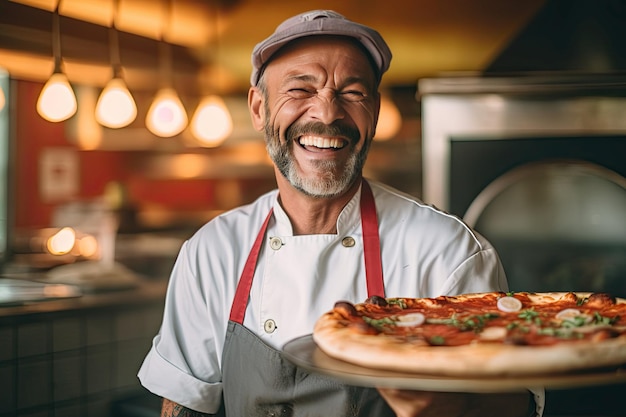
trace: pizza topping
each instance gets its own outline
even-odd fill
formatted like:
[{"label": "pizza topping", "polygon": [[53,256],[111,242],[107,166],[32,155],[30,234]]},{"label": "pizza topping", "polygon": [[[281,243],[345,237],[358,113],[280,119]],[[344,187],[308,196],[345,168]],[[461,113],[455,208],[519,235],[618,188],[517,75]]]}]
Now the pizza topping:
[{"label": "pizza topping", "polygon": [[431,337],[428,340],[429,344],[433,345],[438,346],[444,345],[446,342],[445,338],[441,336],[436,335]]},{"label": "pizza topping", "polygon": [[380,319],[374,319],[367,316],[363,316],[363,321],[372,327],[380,331],[382,331],[385,326],[388,325],[394,325],[396,322],[390,317],[384,317]]},{"label": "pizza topping", "polygon": [[353,304],[347,301],[339,301],[335,303],[334,307],[335,311],[345,317],[356,316],[359,314]]},{"label": "pizza topping", "polygon": [[555,318],[562,321],[562,326],[572,326],[579,327],[585,324],[588,324],[592,322],[593,318],[591,315],[583,314],[580,310],[573,308],[567,308],[562,310],[556,314]]},{"label": "pizza topping", "polygon": [[[388,365],[400,370],[408,369],[420,372],[439,372],[440,366],[449,366],[445,372],[464,374],[466,364],[470,363],[472,374],[506,374],[511,371],[523,373],[538,372],[556,362],[561,364],[550,369],[561,371],[626,364],[626,300],[605,294],[562,292],[530,293],[492,292],[430,298],[391,298],[373,297],[365,303],[338,302],[334,310],[325,315],[318,323],[314,332],[315,339],[324,351],[328,348],[333,355],[350,362],[374,364],[384,369]],[[529,371],[529,360],[516,362],[518,352],[524,359],[536,354],[543,354],[544,364]],[[366,361],[361,361],[363,346],[371,348],[375,353]],[[599,352],[595,362],[590,362],[589,352]],[[345,344],[354,347],[354,355],[345,349]],[[435,357],[446,359],[433,365]],[[427,360],[420,360],[425,353]]]},{"label": "pizza topping", "polygon": [[388,304],[391,305],[395,305],[402,309],[406,309],[407,307],[405,300],[400,298],[395,298],[397,299],[391,299],[387,300]]},{"label": "pizza topping", "polygon": [[513,293],[496,292],[475,296],[441,296],[433,298],[386,298],[375,296],[368,298],[367,303],[355,304],[345,301],[336,302],[334,311],[335,317],[344,326],[359,334],[381,334],[436,346],[455,346],[479,343],[501,342],[507,344],[531,346],[547,346],[565,342],[569,343],[579,340],[600,340],[626,334],[626,313],[624,303],[614,303],[609,295],[602,295],[567,293]]},{"label": "pizza topping", "polygon": [[522,302],[518,299],[512,296],[506,296],[498,299],[497,302],[497,307],[500,311],[507,312],[514,312],[522,310]]},{"label": "pizza topping", "polygon": [[616,301],[615,297],[609,294],[605,293],[592,293],[586,300],[586,307],[594,307],[601,308],[610,306],[615,305]]},{"label": "pizza topping", "polygon": [[395,325],[403,327],[412,327],[419,326],[424,323],[426,319],[423,313],[410,313],[409,314],[401,315],[396,318]]},{"label": "pizza topping", "polygon": [[379,296],[375,295],[370,297],[365,300],[365,304],[371,304],[380,306],[384,306],[383,307],[388,305],[388,302],[386,298]]},{"label": "pizza topping", "polygon": [[519,318],[524,320],[528,322],[534,322],[538,324],[541,322],[540,314],[533,309],[531,308],[532,309],[527,309],[520,312],[518,315]]},{"label": "pizza topping", "polygon": [[611,326],[615,324],[620,320],[620,316],[609,317],[603,316],[601,314],[596,311],[594,314],[594,318],[593,319],[594,323],[601,325],[606,325]]},{"label": "pizza topping", "polygon": [[499,317],[499,315],[494,313],[488,313],[480,315],[472,315],[464,318],[460,318],[454,315],[449,318],[428,318],[426,322],[433,324],[444,324],[455,327],[461,331],[467,331],[471,330],[478,332],[483,329],[488,321]]}]

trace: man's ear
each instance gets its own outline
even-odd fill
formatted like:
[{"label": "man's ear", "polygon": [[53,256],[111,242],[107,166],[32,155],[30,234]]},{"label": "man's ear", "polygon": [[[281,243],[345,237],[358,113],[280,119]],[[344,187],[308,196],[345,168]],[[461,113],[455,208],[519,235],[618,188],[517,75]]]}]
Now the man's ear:
[{"label": "man's ear", "polygon": [[251,118],[253,126],[257,131],[262,131],[264,128],[265,120],[264,103],[264,99],[263,95],[259,89],[255,87],[251,87],[248,94],[248,105]]}]

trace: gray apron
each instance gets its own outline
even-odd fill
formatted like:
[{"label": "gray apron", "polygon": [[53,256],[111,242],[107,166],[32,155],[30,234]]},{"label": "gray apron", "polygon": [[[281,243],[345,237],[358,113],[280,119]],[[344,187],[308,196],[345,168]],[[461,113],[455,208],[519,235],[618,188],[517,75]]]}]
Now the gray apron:
[{"label": "gray apron", "polygon": [[[294,365],[283,357],[279,351],[269,346],[242,324],[244,318],[255,268],[272,212],[270,211],[258,235],[240,278],[233,303],[226,336],[222,360],[223,366],[222,378],[224,395],[222,408],[228,417],[289,417],[370,416],[382,417],[395,415],[375,389],[344,385],[331,378],[316,374],[310,374]],[[380,255],[380,245],[375,205],[371,190],[367,182],[363,181],[361,197],[361,211],[364,245],[364,254],[368,295],[385,296]]]}]

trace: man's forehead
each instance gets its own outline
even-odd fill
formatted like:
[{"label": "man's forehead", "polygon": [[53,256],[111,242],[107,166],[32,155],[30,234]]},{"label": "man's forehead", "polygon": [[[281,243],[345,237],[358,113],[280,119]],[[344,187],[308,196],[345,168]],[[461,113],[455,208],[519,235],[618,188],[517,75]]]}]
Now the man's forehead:
[{"label": "man's forehead", "polygon": [[334,63],[341,64],[346,64],[355,63],[353,70],[356,72],[351,75],[369,79],[371,77],[372,81],[375,82],[376,76],[376,71],[369,55],[358,42],[350,38],[342,36],[312,36],[292,41],[279,50],[266,65],[265,70],[273,67],[277,64],[286,65],[290,63],[298,64],[304,64],[308,62],[323,64],[323,60],[321,54],[326,53],[329,55],[333,55]]}]

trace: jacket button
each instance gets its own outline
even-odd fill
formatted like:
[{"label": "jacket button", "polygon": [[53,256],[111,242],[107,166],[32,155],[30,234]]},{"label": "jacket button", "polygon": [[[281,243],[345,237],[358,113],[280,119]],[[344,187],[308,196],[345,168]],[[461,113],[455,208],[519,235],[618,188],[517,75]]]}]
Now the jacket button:
[{"label": "jacket button", "polygon": [[355,246],[355,239],[349,236],[342,239],[342,245],[345,247],[351,247]]},{"label": "jacket button", "polygon": [[275,331],[277,327],[275,321],[271,319],[269,319],[264,322],[264,329],[266,333],[270,334],[274,332]]},{"label": "jacket button", "polygon": [[270,247],[274,250],[279,250],[282,246],[283,245],[282,240],[278,237],[271,237],[270,240]]}]

